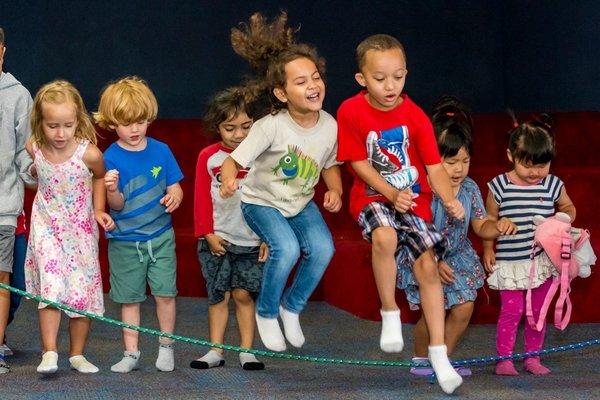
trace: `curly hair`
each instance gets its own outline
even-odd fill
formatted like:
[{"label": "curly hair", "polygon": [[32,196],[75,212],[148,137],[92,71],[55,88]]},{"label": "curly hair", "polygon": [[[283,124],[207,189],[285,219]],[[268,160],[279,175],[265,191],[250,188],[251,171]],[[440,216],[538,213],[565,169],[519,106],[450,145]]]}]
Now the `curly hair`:
[{"label": "curly hair", "polygon": [[231,42],[234,51],[249,62],[255,73],[254,77],[247,79],[246,84],[249,95],[255,98],[265,97],[269,99],[272,114],[288,106],[276,98],[273,93],[273,88],[280,88],[285,89],[286,79],[285,68],[286,64],[300,58],[306,58],[313,62],[322,78],[324,78],[325,68],[325,61],[318,54],[315,48],[306,44],[296,43],[294,35],[300,28],[295,29],[287,25],[288,19],[286,12],[282,12],[269,24],[263,15],[257,12],[251,16],[248,23],[241,23],[239,27],[231,29]]}]

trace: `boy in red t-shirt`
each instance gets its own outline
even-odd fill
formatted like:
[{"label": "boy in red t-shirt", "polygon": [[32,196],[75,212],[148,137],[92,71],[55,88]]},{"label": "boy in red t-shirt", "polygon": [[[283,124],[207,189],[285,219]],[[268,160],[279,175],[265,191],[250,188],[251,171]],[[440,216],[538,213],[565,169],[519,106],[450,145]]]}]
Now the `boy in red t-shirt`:
[{"label": "boy in red t-shirt", "polygon": [[450,180],[442,165],[431,123],[423,111],[402,92],[407,72],[404,49],[398,40],[388,35],[373,35],[362,41],[357,48],[358,72],[355,77],[358,83],[367,89],[343,102],[338,111],[338,161],[349,161],[354,180],[350,195],[350,213],[357,219],[366,240],[372,242],[372,262],[375,279],[382,306],[382,326],[380,346],[385,352],[400,352],[403,347],[400,314],[395,298],[397,266],[395,256],[403,250],[414,263],[413,271],[419,286],[423,311],[430,335],[429,358],[441,388],[447,393],[451,393],[462,383],[462,379],[451,366],[444,343],[444,303],[441,283],[437,268],[437,260],[444,255],[447,240],[433,227],[430,205],[432,194],[428,181],[442,200],[449,214],[460,219],[465,214],[462,205],[453,195]]}]

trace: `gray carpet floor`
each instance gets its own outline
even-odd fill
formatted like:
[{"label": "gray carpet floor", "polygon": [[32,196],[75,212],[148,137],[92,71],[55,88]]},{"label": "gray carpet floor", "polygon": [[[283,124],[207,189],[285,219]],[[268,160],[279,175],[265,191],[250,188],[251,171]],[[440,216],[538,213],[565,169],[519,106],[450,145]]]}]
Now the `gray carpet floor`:
[{"label": "gray carpet floor", "polygon": [[[102,371],[93,375],[85,375],[69,370],[67,320],[63,318],[60,335],[59,354],[59,370],[55,375],[44,377],[37,374],[35,369],[40,360],[40,351],[36,304],[26,300],[18,312],[16,321],[8,330],[8,343],[15,351],[14,356],[8,358],[13,371],[0,377],[0,399],[213,399],[370,399],[424,398],[429,399],[456,397],[468,399],[600,399],[600,347],[596,346],[545,356],[545,364],[554,371],[546,377],[533,376],[523,371],[522,362],[516,362],[520,375],[516,377],[495,377],[492,365],[473,367],[473,373],[456,392],[454,396],[446,396],[437,385],[428,384],[427,379],[412,377],[406,368],[344,366],[261,358],[266,364],[265,371],[245,371],[240,368],[237,353],[226,353],[226,366],[202,371],[188,368],[190,361],[204,354],[205,348],[179,343],[176,347],[176,370],[170,373],[158,372],[154,366],[158,345],[155,337],[142,334],[140,346],[142,353],[140,370],[127,374],[110,373],[110,366],[121,358],[122,350],[119,328],[94,322],[86,354]],[[359,319],[324,303],[311,302],[301,318],[307,341],[303,349],[289,351],[296,354],[358,359],[389,360],[406,360],[410,358],[412,345],[412,325],[404,326],[406,350],[398,355],[383,354],[378,348],[379,323]],[[202,338],[208,337],[206,299],[179,298],[177,334]],[[455,357],[464,358],[494,354],[494,325],[477,325],[470,327]],[[546,348],[600,337],[600,324],[572,324],[563,333],[549,326]],[[157,327],[153,300],[148,300],[142,307],[142,326]],[[227,343],[237,344],[237,330],[234,318],[230,318]],[[118,319],[119,309],[106,298],[107,316]],[[522,340],[517,343],[517,352],[522,348]],[[257,337],[257,348],[261,348]]]}]

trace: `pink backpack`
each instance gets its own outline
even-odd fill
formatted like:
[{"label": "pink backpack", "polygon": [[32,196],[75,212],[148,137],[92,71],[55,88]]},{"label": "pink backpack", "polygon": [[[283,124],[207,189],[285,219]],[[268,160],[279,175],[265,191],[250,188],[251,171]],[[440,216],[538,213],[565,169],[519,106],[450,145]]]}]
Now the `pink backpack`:
[{"label": "pink backpack", "polygon": [[[559,289],[559,295],[555,306],[554,325],[561,330],[565,329],[570,319],[572,309],[572,305],[569,295],[571,290],[570,283],[576,276],[587,277],[591,273],[590,266],[595,263],[596,258],[589,242],[590,235],[587,230],[572,228],[569,215],[559,212],[555,216],[545,219],[540,216],[534,217],[534,224],[537,225],[535,232],[531,255],[532,263],[529,278],[529,286],[526,297],[526,313],[529,324],[539,332],[543,329],[548,309],[553,298]],[[534,318],[531,302],[531,285],[536,274],[536,267],[534,255],[539,248],[543,249],[556,269],[550,289],[545,298],[537,322]],[[566,304],[566,309],[563,317],[563,309]]]}]

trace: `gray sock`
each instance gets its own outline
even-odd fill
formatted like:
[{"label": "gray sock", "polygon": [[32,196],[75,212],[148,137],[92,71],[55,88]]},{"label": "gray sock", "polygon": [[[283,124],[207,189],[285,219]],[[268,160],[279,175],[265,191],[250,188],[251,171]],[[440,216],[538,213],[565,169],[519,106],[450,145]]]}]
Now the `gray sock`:
[{"label": "gray sock", "polygon": [[128,373],[134,370],[138,369],[138,365],[141,352],[139,351],[132,352],[128,351],[124,351],[123,357],[121,361],[111,367],[112,372],[124,373]]},{"label": "gray sock", "polygon": [[159,346],[159,350],[157,359],[155,364],[156,368],[160,371],[166,372],[170,372],[174,370],[174,353],[173,344],[167,344],[161,343]]}]

